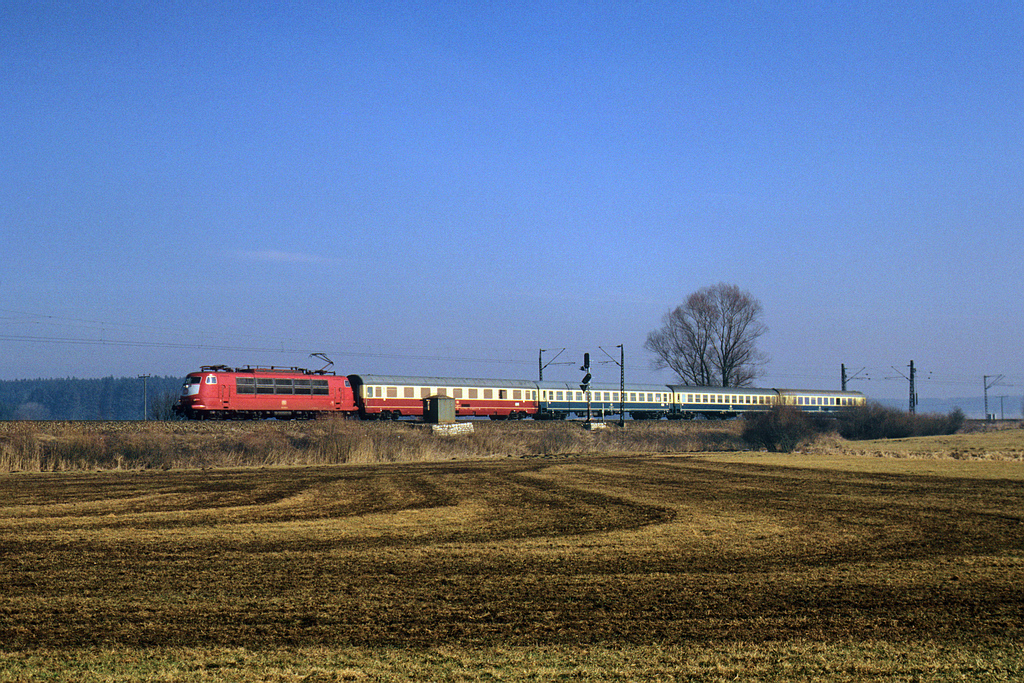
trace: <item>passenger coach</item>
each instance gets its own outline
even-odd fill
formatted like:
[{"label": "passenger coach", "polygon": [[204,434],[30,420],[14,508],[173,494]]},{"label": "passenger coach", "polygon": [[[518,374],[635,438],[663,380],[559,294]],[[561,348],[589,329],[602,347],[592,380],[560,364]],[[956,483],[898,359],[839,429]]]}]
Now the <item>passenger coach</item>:
[{"label": "passenger coach", "polygon": [[677,419],[693,419],[698,416],[710,419],[726,419],[750,412],[767,411],[777,402],[778,394],[775,389],[751,389],[728,387],[695,387],[679,385],[669,385],[673,395],[673,413],[670,417]]},{"label": "passenger coach", "polygon": [[851,392],[812,390],[779,389],[778,393],[782,402],[787,405],[791,405],[810,413],[835,413],[847,408],[866,404],[866,398],[859,392]]},{"label": "passenger coach", "polygon": [[397,419],[410,416],[421,417],[424,411],[424,400],[433,396],[443,396],[455,399],[457,417],[485,416],[494,419],[520,419],[534,416],[537,411],[537,384],[529,381],[485,379],[375,375],[350,375],[349,380],[352,384],[360,416],[366,419]]},{"label": "passenger coach", "polygon": [[691,419],[700,416],[710,419],[727,419],[747,413],[767,411],[777,404],[793,405],[806,412],[819,413],[835,413],[842,409],[865,404],[866,398],[859,392],[816,390],[718,388],[714,387],[694,387],[679,385],[671,385],[675,415],[680,419]]},{"label": "passenger coach", "polygon": [[588,391],[583,391],[578,383],[549,381],[537,383],[540,397],[536,419],[552,419],[563,420],[574,414],[578,417],[588,414],[588,392],[591,416],[618,415],[621,408],[634,419],[659,419],[671,413],[671,394],[666,385],[626,385],[624,398],[619,384],[593,383]]}]

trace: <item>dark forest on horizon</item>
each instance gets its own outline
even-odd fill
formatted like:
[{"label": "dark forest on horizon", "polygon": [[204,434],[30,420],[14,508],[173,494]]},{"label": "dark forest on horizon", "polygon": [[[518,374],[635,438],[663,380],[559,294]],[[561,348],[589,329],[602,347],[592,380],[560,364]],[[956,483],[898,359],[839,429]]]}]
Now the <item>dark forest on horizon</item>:
[{"label": "dark forest on horizon", "polygon": [[111,376],[97,379],[81,379],[77,378],[12,380],[0,381],[0,420],[132,420],[173,418],[170,408],[182,389],[182,377],[172,376],[126,377],[116,378]]}]

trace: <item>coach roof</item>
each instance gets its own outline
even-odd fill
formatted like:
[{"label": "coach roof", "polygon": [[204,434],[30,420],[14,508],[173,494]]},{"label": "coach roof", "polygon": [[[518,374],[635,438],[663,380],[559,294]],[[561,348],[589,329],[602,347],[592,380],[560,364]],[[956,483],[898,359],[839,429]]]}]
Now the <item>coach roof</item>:
[{"label": "coach roof", "polygon": [[350,375],[349,378],[353,384],[372,385],[439,387],[476,387],[537,389],[537,384],[533,381],[501,379],[460,378],[452,377],[428,377],[377,375]]}]

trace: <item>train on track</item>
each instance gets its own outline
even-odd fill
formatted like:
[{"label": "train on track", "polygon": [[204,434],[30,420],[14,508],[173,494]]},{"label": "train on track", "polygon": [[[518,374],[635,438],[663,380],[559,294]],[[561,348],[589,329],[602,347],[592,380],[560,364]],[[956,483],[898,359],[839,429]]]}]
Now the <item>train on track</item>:
[{"label": "train on track", "polygon": [[826,415],[866,403],[861,392],[844,391],[707,387],[649,384],[590,384],[586,390],[572,382],[377,375],[340,375],[324,370],[310,370],[294,367],[229,367],[215,364],[188,374],[173,411],[187,419],[309,419],[332,414],[368,420],[392,420],[423,417],[427,399],[444,396],[454,400],[457,418],[563,420],[571,417],[620,415],[620,411],[635,419],[726,419],[753,412],[765,411],[778,404],[790,405],[807,412]]}]

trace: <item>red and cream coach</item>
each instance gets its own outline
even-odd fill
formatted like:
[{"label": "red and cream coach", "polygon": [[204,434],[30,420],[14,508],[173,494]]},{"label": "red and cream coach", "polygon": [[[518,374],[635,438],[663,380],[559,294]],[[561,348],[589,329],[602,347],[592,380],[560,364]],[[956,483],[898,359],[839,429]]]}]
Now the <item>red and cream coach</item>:
[{"label": "red and cream coach", "polygon": [[348,375],[361,416],[365,419],[396,419],[403,417],[424,415],[424,399],[437,396],[455,399],[457,417],[489,417],[493,419],[522,419],[536,414],[538,397],[537,384],[531,381],[434,377],[415,377],[380,375]]}]

